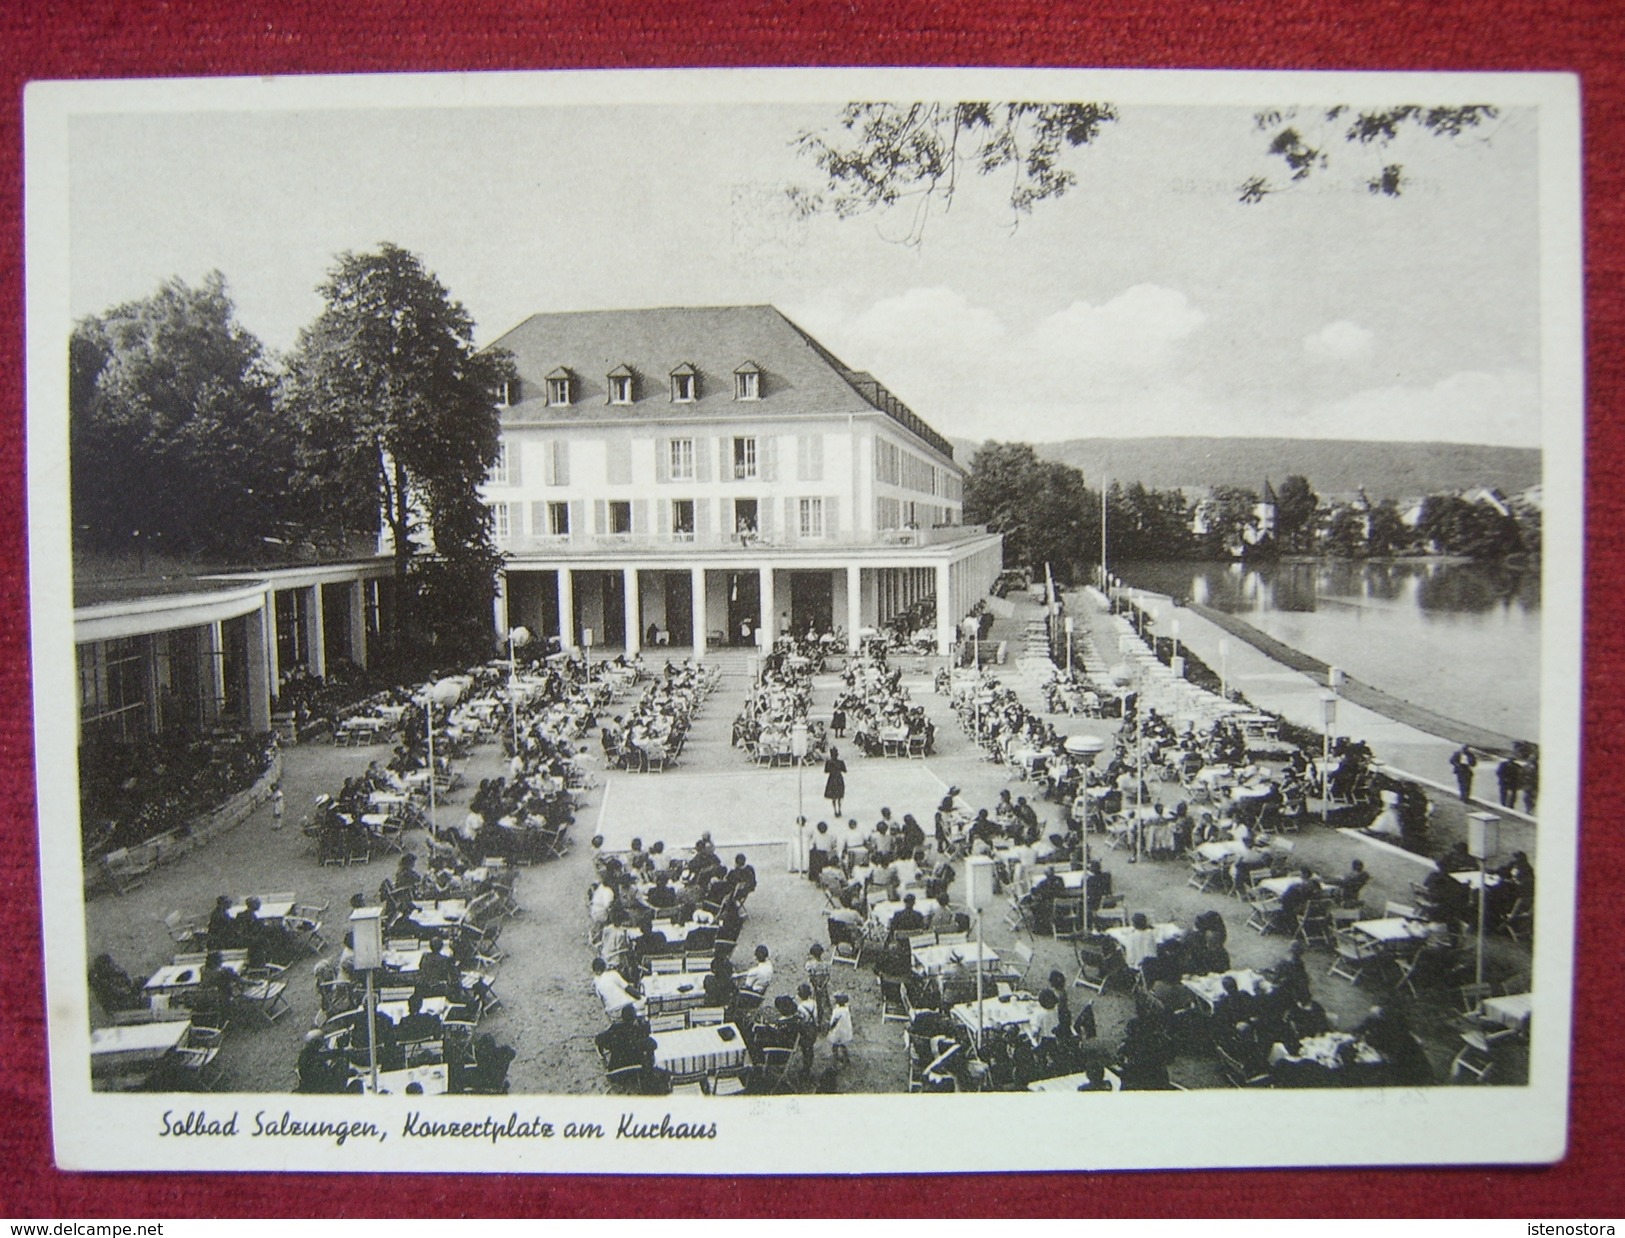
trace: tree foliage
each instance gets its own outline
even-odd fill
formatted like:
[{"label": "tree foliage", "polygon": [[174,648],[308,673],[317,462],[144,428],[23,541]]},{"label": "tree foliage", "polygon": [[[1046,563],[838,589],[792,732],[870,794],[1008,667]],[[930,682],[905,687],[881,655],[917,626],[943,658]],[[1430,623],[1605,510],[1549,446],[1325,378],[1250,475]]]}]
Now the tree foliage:
[{"label": "tree foliage", "polygon": [[1312,548],[1315,514],[1319,504],[1319,498],[1312,488],[1307,478],[1298,473],[1288,476],[1277,489],[1276,525],[1278,544],[1286,553],[1304,553]]},{"label": "tree foliage", "polygon": [[1477,558],[1488,558],[1521,552],[1524,546],[1517,521],[1510,515],[1504,515],[1489,503],[1469,501],[1459,495],[1431,496],[1424,501],[1417,526],[1417,533],[1441,553],[1466,555]]},{"label": "tree foliage", "polygon": [[[1456,139],[1498,116],[1498,109],[1489,105],[1434,107],[1407,104],[1383,109],[1357,110],[1341,104],[1316,111],[1308,109],[1276,109],[1257,113],[1254,118],[1256,131],[1269,135],[1268,154],[1286,164],[1289,185],[1302,182],[1330,167],[1333,152],[1340,144],[1380,152],[1407,130],[1443,138]],[[1403,165],[1389,161],[1365,176],[1364,185],[1372,195],[1400,197],[1407,181]],[[1253,176],[1242,183],[1239,192],[1241,202],[1254,204],[1286,187],[1266,176]]]},{"label": "tree foliage", "polygon": [[980,102],[946,103],[850,103],[843,110],[834,136],[807,131],[799,135],[795,144],[824,174],[828,182],[822,191],[791,190],[792,200],[805,215],[829,209],[842,218],[913,199],[919,207],[909,239],[917,241],[932,202],[950,207],[963,170],[978,175],[1002,174],[1009,178],[1008,203],[1015,213],[1029,213],[1035,203],[1063,196],[1077,181],[1077,173],[1062,162],[1067,151],[1090,144],[1118,115],[1111,104],[1092,102]]},{"label": "tree foliage", "polygon": [[1091,499],[1080,470],[1057,462],[1040,460],[1031,444],[985,442],[972,460],[964,489],[966,521],[987,524],[991,530],[1004,534],[1004,560],[1007,566],[1031,568],[1040,578],[1045,562],[1064,583],[1080,579],[1098,549],[1098,515],[1091,511]]},{"label": "tree foliage", "polygon": [[263,549],[263,540],[282,532],[293,444],[271,409],[272,379],[261,343],[238,323],[223,275],[214,271],[196,289],[179,280],[166,281],[153,296],[125,304],[77,323],[69,342],[71,487],[73,514],[79,545],[98,552],[156,549],[175,556],[239,556]]},{"label": "tree foliage", "polygon": [[[491,543],[489,514],[477,492],[498,454],[499,420],[495,404],[498,385],[514,375],[510,358],[500,353],[474,350],[472,319],[414,254],[389,243],[372,254],[343,253],[320,288],[326,306],[315,322],[300,334],[279,399],[300,428],[299,475],[308,517],[362,532],[379,529],[380,513],[391,535],[399,573],[408,583],[400,616],[413,635],[440,645],[489,626],[489,608],[500,558]],[[432,564],[419,554],[432,544]]]},{"label": "tree foliage", "polygon": [[[789,187],[790,201],[804,217],[829,211],[842,218],[911,203],[915,209],[904,240],[917,245],[932,206],[950,208],[963,175],[1008,177],[1008,201],[1014,219],[1031,211],[1037,203],[1061,197],[1078,182],[1078,172],[1067,164],[1068,154],[1097,140],[1106,126],[1119,120],[1117,106],[1107,102],[854,102],[846,105],[832,128],[799,133],[794,145],[825,176],[822,188]],[[1405,104],[1365,110],[1339,105],[1318,109],[1276,109],[1256,113],[1253,126],[1265,137],[1265,155],[1286,164],[1285,184],[1264,174],[1248,177],[1238,186],[1238,201],[1251,205],[1330,168],[1335,150],[1351,148],[1385,157],[1388,146],[1407,131],[1448,139],[1460,138],[1498,116],[1498,109],[1482,103],[1442,108]],[[1408,182],[1404,166],[1391,160],[1364,174],[1364,184],[1371,194],[1398,198]]]}]

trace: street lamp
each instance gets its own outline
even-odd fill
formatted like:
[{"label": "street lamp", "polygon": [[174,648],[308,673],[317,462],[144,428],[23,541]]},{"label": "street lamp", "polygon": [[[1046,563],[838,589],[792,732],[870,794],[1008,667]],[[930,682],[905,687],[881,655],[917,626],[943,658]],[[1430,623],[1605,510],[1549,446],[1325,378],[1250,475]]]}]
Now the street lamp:
[{"label": "street lamp", "polygon": [[589,695],[592,683],[591,650],[594,644],[594,632],[592,628],[583,628],[582,633],[582,640],[586,677]]},{"label": "street lamp", "polygon": [[[797,769],[798,810],[797,837],[793,849],[799,850],[806,819],[804,809],[803,782],[805,759],[809,750],[809,731],[807,722],[803,719],[794,724],[791,731],[791,753],[795,757]],[[801,871],[801,866],[794,866],[790,871]],[[804,855],[799,862],[802,866],[805,862]]]},{"label": "street lamp", "polygon": [[365,1002],[367,1014],[369,1065],[373,1095],[377,1095],[379,1086],[376,1015],[377,1003],[374,974],[383,964],[382,907],[363,907],[353,910],[350,916],[352,949],[354,956],[353,967],[366,973],[366,993]]},{"label": "street lamp", "polygon": [[1066,639],[1066,671],[1069,679],[1072,673],[1073,646],[1073,640],[1075,621],[1073,616],[1069,615],[1064,619],[1064,627]]},{"label": "street lamp", "polygon": [[520,626],[512,629],[508,632],[510,678],[509,683],[510,708],[514,754],[519,754],[519,736],[517,714],[517,684],[516,649],[529,643],[531,635],[526,627]]},{"label": "street lamp", "polygon": [[1335,724],[1338,696],[1334,693],[1328,692],[1320,695],[1323,729],[1323,756],[1321,776],[1322,786],[1322,813],[1323,825],[1329,823],[1330,779],[1330,764],[1329,757],[1331,732]]},{"label": "street lamp", "polygon": [[1486,861],[1499,851],[1499,818],[1494,814],[1486,812],[1469,813],[1467,847],[1469,855],[1478,860],[1479,873],[1475,973],[1475,984],[1482,985],[1484,974],[1483,964],[1486,927]]},{"label": "street lamp", "polygon": [[1227,675],[1230,646],[1228,638],[1221,638],[1218,643],[1218,649],[1220,661],[1221,687],[1221,699],[1228,701]]}]

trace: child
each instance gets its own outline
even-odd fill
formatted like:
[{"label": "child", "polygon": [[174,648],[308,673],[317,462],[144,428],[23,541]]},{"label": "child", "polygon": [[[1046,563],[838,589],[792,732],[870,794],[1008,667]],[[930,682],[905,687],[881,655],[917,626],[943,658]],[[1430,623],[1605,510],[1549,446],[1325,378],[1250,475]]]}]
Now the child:
[{"label": "child", "polygon": [[852,1014],[848,1004],[849,998],[845,992],[836,992],[833,997],[834,1005],[829,1032],[829,1041],[833,1062],[837,1065],[850,1065],[849,1046],[854,1038],[854,1028]]},{"label": "child", "polygon": [[274,787],[271,795],[272,811],[272,830],[280,830],[283,824],[284,806],[284,793],[279,784]]},{"label": "child", "polygon": [[822,1031],[828,1028],[830,1019],[830,989],[831,965],[826,961],[824,945],[815,942],[811,944],[805,964],[807,979],[815,998],[817,1027]]}]

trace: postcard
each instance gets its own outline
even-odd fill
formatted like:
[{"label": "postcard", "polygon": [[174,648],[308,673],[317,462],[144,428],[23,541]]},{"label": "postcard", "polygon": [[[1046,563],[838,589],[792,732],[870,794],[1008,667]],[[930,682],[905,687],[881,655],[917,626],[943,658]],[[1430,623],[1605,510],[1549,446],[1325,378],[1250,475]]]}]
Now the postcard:
[{"label": "postcard", "polygon": [[1558,75],[772,69],[34,83],[26,95],[29,500],[36,736],[55,1157],[74,1169],[792,1173],[1552,1162],[1565,1152],[1578,822],[1583,396],[1577,81]]}]

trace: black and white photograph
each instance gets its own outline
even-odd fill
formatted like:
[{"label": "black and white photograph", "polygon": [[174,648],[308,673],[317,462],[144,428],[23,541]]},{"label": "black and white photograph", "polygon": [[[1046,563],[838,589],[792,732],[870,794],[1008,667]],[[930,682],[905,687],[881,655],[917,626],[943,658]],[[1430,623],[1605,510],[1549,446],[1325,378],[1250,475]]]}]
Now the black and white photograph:
[{"label": "black and white photograph", "polygon": [[56,1158],[66,1168],[798,1172],[1554,1161],[1564,1153],[1577,840],[1583,442],[1577,88],[1559,75],[768,70],[35,84],[27,96],[30,527],[36,730]]}]

